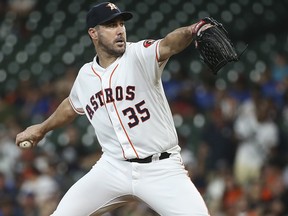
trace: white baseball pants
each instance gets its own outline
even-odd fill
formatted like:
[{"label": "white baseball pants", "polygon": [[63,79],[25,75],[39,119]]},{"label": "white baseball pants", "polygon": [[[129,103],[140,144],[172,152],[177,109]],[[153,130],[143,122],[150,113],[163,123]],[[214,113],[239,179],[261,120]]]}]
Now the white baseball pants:
[{"label": "white baseball pants", "polygon": [[202,197],[188,176],[181,161],[181,157],[179,153],[173,154],[169,158],[142,164],[138,163],[117,160],[104,154],[88,173],[84,176],[71,187],[64,196],[52,216],[62,216],[66,215],[73,216],[82,216],[99,215],[112,210],[128,202],[127,198],[132,196],[138,198],[147,204],[160,215],[167,216],[208,216],[209,214]]}]

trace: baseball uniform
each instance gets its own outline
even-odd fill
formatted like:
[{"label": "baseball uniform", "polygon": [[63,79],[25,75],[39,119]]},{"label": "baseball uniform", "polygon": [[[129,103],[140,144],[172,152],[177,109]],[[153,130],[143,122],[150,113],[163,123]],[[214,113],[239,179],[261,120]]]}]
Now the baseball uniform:
[{"label": "baseball uniform", "polygon": [[85,114],[93,126],[98,140],[102,148],[103,155],[87,174],[72,186],[62,199],[53,216],[61,216],[65,215],[76,216],[98,215],[128,202],[130,198],[137,198],[145,202],[160,215],[173,216],[209,215],[205,204],[201,196],[188,176],[181,159],[177,136],[173,121],[172,115],[165,96],[161,80],[163,69],[167,62],[158,62],[160,40],[144,40],[136,43],[128,43],[124,54],[107,68],[102,68],[97,61],[97,55],[92,62],[86,64],[81,68],[72,88],[69,98],[72,108],[79,114]]}]

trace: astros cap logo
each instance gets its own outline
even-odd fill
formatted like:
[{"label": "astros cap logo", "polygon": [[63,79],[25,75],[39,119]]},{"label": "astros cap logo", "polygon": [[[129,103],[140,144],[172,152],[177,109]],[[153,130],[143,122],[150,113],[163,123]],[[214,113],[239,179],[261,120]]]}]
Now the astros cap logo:
[{"label": "astros cap logo", "polygon": [[108,7],[110,7],[111,10],[115,10],[114,9],[118,10],[118,8],[115,4],[111,3],[109,3],[105,6]]},{"label": "astros cap logo", "polygon": [[131,12],[125,11],[122,12],[115,4],[109,2],[105,2],[93,6],[88,12],[86,16],[86,25],[87,29],[92,28],[93,28],[97,25],[99,25],[109,21],[117,17],[121,17],[124,21],[130,20],[133,16],[133,14]]}]

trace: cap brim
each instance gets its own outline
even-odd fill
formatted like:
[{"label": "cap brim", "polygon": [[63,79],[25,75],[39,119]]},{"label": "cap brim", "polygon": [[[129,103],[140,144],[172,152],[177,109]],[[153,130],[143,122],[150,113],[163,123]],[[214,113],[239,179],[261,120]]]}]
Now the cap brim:
[{"label": "cap brim", "polygon": [[117,13],[112,15],[106,19],[99,23],[99,25],[106,23],[118,17],[122,17],[124,21],[130,20],[133,16],[133,14],[129,12],[119,12],[121,13]]}]

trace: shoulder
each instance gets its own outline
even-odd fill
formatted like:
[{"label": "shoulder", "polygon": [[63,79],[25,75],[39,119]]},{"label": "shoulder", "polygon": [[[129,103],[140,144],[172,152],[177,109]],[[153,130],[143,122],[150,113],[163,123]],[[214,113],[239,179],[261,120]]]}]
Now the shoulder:
[{"label": "shoulder", "polygon": [[141,41],[144,48],[148,48],[149,47],[154,45],[152,44],[158,44],[154,42],[156,42],[156,40],[152,39],[147,39],[142,41]]},{"label": "shoulder", "polygon": [[83,65],[80,70],[84,69],[91,68],[91,67],[93,63],[93,61],[89,62],[88,62]]},{"label": "shoulder", "polygon": [[143,39],[145,40],[141,40],[137,42],[127,42],[127,48],[141,47],[146,48],[147,48],[154,44],[155,43],[156,45],[158,40],[150,39]]},{"label": "shoulder", "polygon": [[88,62],[88,63],[83,64],[81,68],[79,70],[75,80],[76,83],[86,78],[86,76],[90,76],[88,75],[93,73],[91,73],[92,69],[92,62]]},{"label": "shoulder", "polygon": [[86,72],[88,69],[90,72],[93,62],[92,61],[87,63],[86,63],[80,68],[79,73],[78,75],[82,74]]},{"label": "shoulder", "polygon": [[134,55],[139,57],[139,55],[143,55],[145,56],[150,55],[157,52],[157,48],[158,42],[161,40],[146,39],[135,42],[127,42],[126,50],[129,56],[130,55]]}]

